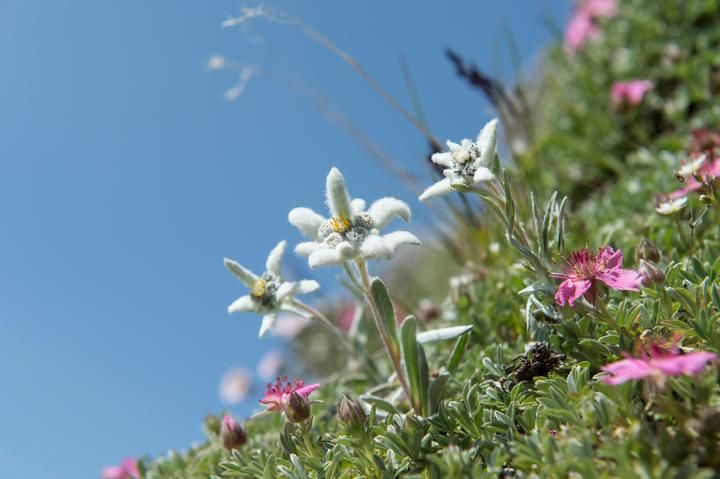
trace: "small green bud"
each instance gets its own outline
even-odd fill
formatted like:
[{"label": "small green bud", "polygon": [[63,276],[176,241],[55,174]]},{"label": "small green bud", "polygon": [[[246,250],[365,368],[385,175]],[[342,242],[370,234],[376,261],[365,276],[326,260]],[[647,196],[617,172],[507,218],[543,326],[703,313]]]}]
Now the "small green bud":
[{"label": "small green bud", "polygon": [[306,397],[296,392],[292,392],[287,399],[283,400],[283,408],[287,418],[290,422],[297,423],[303,422],[309,418],[311,414],[311,409],[309,401]]},{"label": "small green bud", "polygon": [[660,253],[657,248],[655,244],[648,239],[644,237],[637,246],[636,249],[636,257],[640,260],[644,260],[653,262],[657,263],[660,259]]},{"label": "small green bud", "polygon": [[337,406],[337,415],[339,420],[351,427],[359,427],[363,425],[367,417],[364,409],[360,403],[351,396],[347,394],[344,394],[340,402]]},{"label": "small green bud", "polygon": [[244,445],[247,441],[247,433],[243,426],[236,421],[229,415],[225,415],[223,418],[220,432],[220,436],[224,447],[229,450],[238,449]]}]

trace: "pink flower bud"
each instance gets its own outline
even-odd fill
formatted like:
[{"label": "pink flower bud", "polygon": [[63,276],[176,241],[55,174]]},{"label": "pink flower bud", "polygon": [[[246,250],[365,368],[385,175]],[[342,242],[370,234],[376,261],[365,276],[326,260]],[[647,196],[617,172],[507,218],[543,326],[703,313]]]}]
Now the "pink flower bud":
[{"label": "pink flower bud", "polygon": [[222,420],[220,435],[224,447],[229,450],[238,449],[244,445],[247,441],[247,433],[244,427],[230,416],[229,415],[225,415]]}]

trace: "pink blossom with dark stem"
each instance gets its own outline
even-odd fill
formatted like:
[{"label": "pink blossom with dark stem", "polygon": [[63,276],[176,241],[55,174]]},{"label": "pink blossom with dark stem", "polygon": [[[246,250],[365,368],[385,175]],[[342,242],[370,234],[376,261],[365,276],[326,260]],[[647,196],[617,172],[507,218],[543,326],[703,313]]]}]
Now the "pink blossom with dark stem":
[{"label": "pink blossom with dark stem", "polygon": [[554,298],[559,305],[569,304],[572,308],[576,300],[584,295],[591,303],[595,303],[597,292],[597,281],[601,282],[610,288],[618,290],[638,291],[643,279],[641,274],[633,270],[622,269],[623,254],[621,250],[614,251],[611,247],[607,246],[599,249],[598,254],[594,255],[586,248],[572,252],[566,262],[565,273],[551,273],[552,277],[563,279]]},{"label": "pink blossom with dark stem", "polygon": [[137,461],[133,458],[125,458],[119,466],[108,466],[103,468],[102,473],[102,479],[134,479],[139,478],[139,473],[137,465]]},{"label": "pink blossom with dark stem", "polygon": [[653,343],[641,351],[641,357],[632,357],[626,354],[625,359],[605,365],[601,369],[610,374],[603,377],[602,381],[611,385],[617,385],[631,380],[650,379],[658,385],[662,385],[666,377],[685,375],[689,376],[698,374],[704,370],[708,363],[715,363],[719,357],[713,352],[698,351],[684,354],[675,344],[668,348],[658,343]]},{"label": "pink blossom with dark stem", "polygon": [[642,101],[645,96],[654,86],[650,80],[633,80],[624,82],[620,81],[614,83],[611,88],[611,101],[614,107],[621,107],[636,106]]},{"label": "pink blossom with dark stem", "polygon": [[275,384],[269,383],[264,396],[259,402],[268,408],[266,410],[282,412],[290,399],[292,394],[296,393],[306,399],[316,389],[321,385],[318,383],[306,386],[302,380],[298,379],[293,382],[288,382],[286,377],[282,378],[278,378]]}]

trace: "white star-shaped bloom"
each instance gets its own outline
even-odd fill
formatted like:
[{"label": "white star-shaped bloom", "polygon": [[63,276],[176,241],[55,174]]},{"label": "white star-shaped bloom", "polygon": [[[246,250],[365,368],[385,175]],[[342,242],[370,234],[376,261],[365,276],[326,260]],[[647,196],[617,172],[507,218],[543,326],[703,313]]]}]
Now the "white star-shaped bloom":
[{"label": "white star-shaped bloom", "polygon": [[228,307],[228,313],[243,312],[255,312],[263,316],[259,336],[262,337],[272,326],[279,311],[288,311],[303,316],[308,316],[302,309],[298,309],[297,305],[301,303],[294,299],[294,295],[311,293],[319,288],[319,284],[313,280],[303,280],[295,282],[288,282],[283,280],[280,270],[281,260],[287,245],[287,241],[280,241],[270,253],[266,261],[266,270],[260,277],[235,261],[227,258],[224,259],[224,266],[243,283],[250,288],[250,293],[240,297]]},{"label": "white star-shaped bloom", "polygon": [[448,151],[431,155],[431,160],[435,163],[444,167],[445,178],[428,187],[420,196],[418,200],[423,201],[429,198],[449,193],[455,190],[455,187],[469,186],[493,180],[495,176],[491,168],[495,161],[497,120],[493,119],[484,126],[478,135],[475,143],[468,139],[464,139],[458,144],[447,140]]},{"label": "white star-shaped bloom", "polygon": [[377,200],[366,210],[366,202],[361,199],[351,200],[346,188],[343,176],[337,168],[332,168],[327,177],[326,184],[326,195],[331,217],[327,219],[308,208],[296,208],[289,212],[289,222],[297,228],[309,241],[298,244],[295,250],[297,254],[308,257],[309,267],[314,268],[320,266],[341,264],[349,260],[389,259],[397,247],[403,244],[420,244],[419,240],[411,233],[404,231],[397,231],[381,236],[379,230],[386,226],[394,217],[400,217],[406,221],[410,220],[411,213],[408,205],[397,199],[388,197]]}]

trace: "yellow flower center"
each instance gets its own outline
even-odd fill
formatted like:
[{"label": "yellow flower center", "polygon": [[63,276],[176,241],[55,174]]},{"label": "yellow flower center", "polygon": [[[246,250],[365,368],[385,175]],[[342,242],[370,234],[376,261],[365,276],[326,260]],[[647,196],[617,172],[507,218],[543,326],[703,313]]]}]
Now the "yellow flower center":
[{"label": "yellow flower center", "polygon": [[341,214],[339,217],[334,217],[330,219],[330,225],[333,230],[334,231],[341,234],[344,233],[350,229],[352,223],[347,217]]},{"label": "yellow flower center", "polygon": [[263,296],[265,294],[266,290],[266,282],[263,278],[256,280],[252,287],[250,292],[251,296],[257,297],[259,298]]}]

